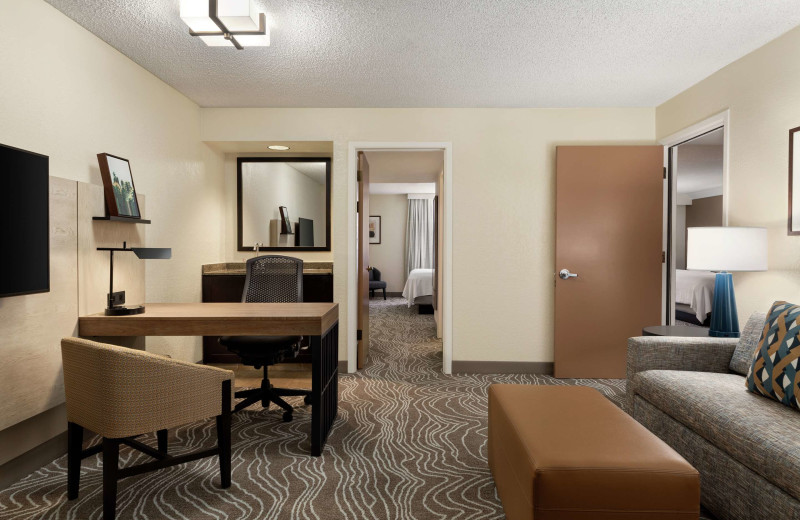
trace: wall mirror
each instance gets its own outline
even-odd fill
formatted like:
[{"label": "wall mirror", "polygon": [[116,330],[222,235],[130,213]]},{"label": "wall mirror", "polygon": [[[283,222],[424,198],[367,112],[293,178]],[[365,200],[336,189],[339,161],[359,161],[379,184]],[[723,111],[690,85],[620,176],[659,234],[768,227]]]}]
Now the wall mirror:
[{"label": "wall mirror", "polygon": [[260,251],[330,251],[330,212],[331,158],[295,157],[239,157],[237,161],[238,251],[253,251],[257,246]]},{"label": "wall mirror", "polygon": [[799,127],[789,130],[789,203],[788,226],[788,235],[800,235],[800,135],[798,135]]}]

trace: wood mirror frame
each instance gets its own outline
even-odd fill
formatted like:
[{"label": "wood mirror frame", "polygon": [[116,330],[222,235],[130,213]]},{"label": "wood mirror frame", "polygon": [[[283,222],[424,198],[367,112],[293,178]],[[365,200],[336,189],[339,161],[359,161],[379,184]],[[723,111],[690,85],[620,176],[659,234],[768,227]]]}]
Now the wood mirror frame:
[{"label": "wood mirror frame", "polygon": [[325,246],[292,246],[288,247],[282,246],[259,246],[257,251],[331,251],[331,169],[332,159],[328,157],[237,157],[237,237],[238,251],[255,251],[254,244],[247,245],[243,244],[243,204],[242,181],[242,167],[244,163],[261,163],[270,162],[274,163],[301,162],[322,162],[326,164],[325,190]]}]

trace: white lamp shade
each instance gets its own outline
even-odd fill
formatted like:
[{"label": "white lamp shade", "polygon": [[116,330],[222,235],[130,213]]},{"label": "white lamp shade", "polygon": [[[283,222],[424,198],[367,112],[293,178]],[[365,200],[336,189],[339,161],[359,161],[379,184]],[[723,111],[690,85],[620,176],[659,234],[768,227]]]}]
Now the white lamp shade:
[{"label": "white lamp shade", "polygon": [[248,0],[218,0],[218,15],[220,19],[229,31],[255,31],[259,30],[258,13],[253,4]]},{"label": "white lamp shade", "polygon": [[693,227],[687,229],[687,269],[694,270],[725,271],[767,271],[767,235],[766,228],[750,227]]},{"label": "white lamp shade", "polygon": [[209,0],[180,0],[180,17],[193,32],[211,32],[220,31],[219,27],[213,22],[209,15]]}]

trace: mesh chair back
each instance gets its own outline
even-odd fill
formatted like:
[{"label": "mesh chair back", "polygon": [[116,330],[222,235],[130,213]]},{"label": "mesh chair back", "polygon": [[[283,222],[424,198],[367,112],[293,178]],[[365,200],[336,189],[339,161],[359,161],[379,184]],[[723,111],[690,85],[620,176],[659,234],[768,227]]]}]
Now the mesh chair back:
[{"label": "mesh chair back", "polygon": [[303,260],[291,257],[276,255],[266,255],[247,260],[246,266],[246,277],[245,286],[241,302],[279,303],[288,302],[303,302]]}]

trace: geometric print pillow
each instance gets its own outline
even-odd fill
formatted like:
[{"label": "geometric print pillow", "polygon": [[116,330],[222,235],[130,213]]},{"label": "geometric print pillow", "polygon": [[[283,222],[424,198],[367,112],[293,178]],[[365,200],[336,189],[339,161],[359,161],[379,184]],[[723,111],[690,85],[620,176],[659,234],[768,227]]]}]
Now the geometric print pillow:
[{"label": "geometric print pillow", "polygon": [[749,391],[771,398],[783,404],[800,410],[800,368],[798,362],[800,355],[800,306],[781,301],[774,303],[768,314],[758,347],[754,354],[746,380],[746,384]]}]

